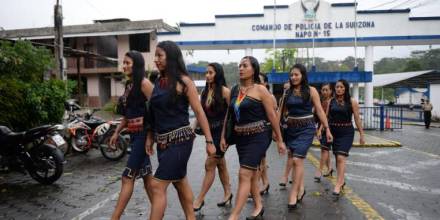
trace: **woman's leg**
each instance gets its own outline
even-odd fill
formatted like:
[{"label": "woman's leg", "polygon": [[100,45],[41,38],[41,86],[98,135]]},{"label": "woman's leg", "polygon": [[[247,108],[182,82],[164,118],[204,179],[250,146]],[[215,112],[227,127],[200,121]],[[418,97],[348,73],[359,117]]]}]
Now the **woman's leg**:
[{"label": "woman's leg", "polygon": [[229,220],[235,220],[239,219],[241,210],[245,204],[251,189],[251,180],[253,175],[255,175],[256,171],[254,170],[249,169],[241,167],[240,166],[239,173],[239,185],[237,190],[237,194],[235,203],[235,207],[233,209],[229,218]]},{"label": "woman's leg", "polygon": [[158,180],[153,178],[151,181],[151,184],[152,202],[150,214],[150,220],[162,220],[164,215],[167,203],[167,196],[166,194],[167,188],[170,183],[171,182]]},{"label": "woman's leg", "polygon": [[224,190],[224,202],[227,198],[228,199],[232,192],[230,183],[228,170],[227,168],[226,161],[224,157],[223,157],[219,159],[218,158],[217,166],[220,179],[221,182]]},{"label": "woman's leg", "polygon": [[152,197],[153,197],[152,195],[151,182],[153,178],[152,179],[152,175],[147,175],[143,177],[144,187],[145,190],[147,195],[150,202],[151,204],[152,202]]},{"label": "woman's leg", "polygon": [[320,168],[316,169],[315,173],[315,177],[320,178],[322,176],[322,172],[324,168],[325,163],[326,165],[325,155],[324,157],[325,153],[326,150],[325,150],[321,148],[321,153],[320,158],[319,167]]},{"label": "woman's leg", "polygon": [[261,178],[263,186],[263,190],[265,190],[269,184],[269,182],[267,170],[268,170],[266,157],[264,157],[261,162],[260,166],[261,172]]},{"label": "woman's leg", "polygon": [[132,195],[134,186],[134,178],[130,178],[125,176],[122,177],[122,182],[121,191],[120,191],[118,200],[114,211],[111,218],[112,220],[116,220],[120,219],[121,216]]},{"label": "woman's leg", "polygon": [[214,181],[215,175],[215,170],[217,163],[217,159],[213,157],[209,157],[206,159],[205,166],[205,176],[203,181],[201,190],[198,196],[194,202],[193,205],[194,208],[199,208],[201,204],[204,200],[206,193],[208,192]]},{"label": "woman's leg", "polygon": [[251,192],[255,205],[254,209],[251,215],[253,216],[257,216],[260,212],[263,207],[259,187],[259,180],[261,175],[261,171],[255,171],[251,178]]},{"label": "woman's leg", "polygon": [[341,190],[341,186],[344,184],[345,180],[345,170],[346,156],[337,154],[339,155],[336,155],[337,165],[337,181],[335,187],[334,192],[339,193]]},{"label": "woman's leg", "polygon": [[301,195],[301,188],[304,189],[303,179],[304,175],[304,160],[303,158],[299,158],[295,157],[293,158],[295,169],[295,177],[294,181],[290,194],[289,200],[289,204],[296,204],[297,202],[298,195]]},{"label": "woman's leg", "polygon": [[[291,170],[294,165],[293,160],[293,156],[292,158],[289,154],[287,157],[287,161],[285,166],[284,173],[280,181],[280,184],[283,183],[287,184],[289,175]],[[292,174],[293,176],[293,173]]]},{"label": "woman's leg", "polygon": [[187,180],[187,177],[184,177],[183,179],[177,182],[173,182],[174,187],[175,187],[178,193],[179,199],[184,212],[187,220],[195,220],[195,214],[194,212],[192,203],[193,199],[193,194],[190,186]]},{"label": "woman's leg", "polygon": [[323,151],[322,157],[324,158],[323,160],[326,166],[327,166],[327,170],[329,170],[326,172],[330,172],[332,169],[331,160],[330,153],[329,151],[325,151],[324,153]]}]

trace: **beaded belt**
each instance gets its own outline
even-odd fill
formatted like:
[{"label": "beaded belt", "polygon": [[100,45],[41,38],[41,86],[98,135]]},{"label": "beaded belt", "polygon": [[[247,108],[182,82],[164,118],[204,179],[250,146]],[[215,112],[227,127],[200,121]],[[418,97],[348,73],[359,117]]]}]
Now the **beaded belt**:
[{"label": "beaded belt", "polygon": [[127,119],[127,132],[131,133],[135,133],[143,131],[144,128],[143,123],[143,117],[137,117],[139,118]]},{"label": "beaded belt", "polygon": [[313,115],[308,115],[306,116],[298,117],[288,116],[286,122],[287,126],[290,127],[303,127],[308,126],[315,125],[315,123]]},{"label": "beaded belt", "polygon": [[352,122],[338,122],[340,123],[336,122],[331,122],[330,121],[329,126],[338,127],[351,127],[353,126]]},{"label": "beaded belt", "polygon": [[264,132],[266,129],[270,124],[270,123],[264,120],[259,121],[241,125],[235,125],[234,128],[234,132],[239,136],[246,136],[258,133]]},{"label": "beaded belt", "polygon": [[176,144],[184,142],[189,140],[195,138],[195,134],[190,126],[188,125],[163,134],[160,134],[156,133],[155,136],[155,140],[160,147],[163,148],[171,144]]}]

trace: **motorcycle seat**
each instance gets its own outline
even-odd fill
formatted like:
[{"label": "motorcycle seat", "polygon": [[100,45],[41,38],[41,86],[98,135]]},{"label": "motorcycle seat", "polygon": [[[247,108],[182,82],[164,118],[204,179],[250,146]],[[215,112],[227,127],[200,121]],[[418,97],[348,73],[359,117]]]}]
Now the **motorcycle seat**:
[{"label": "motorcycle seat", "polygon": [[99,120],[87,120],[89,121],[84,121],[85,124],[93,129],[104,123],[105,123],[105,121]]},{"label": "motorcycle seat", "polygon": [[15,132],[11,131],[8,127],[4,126],[0,126],[0,141],[3,143],[10,144],[14,144],[20,142],[24,137],[26,132]]},{"label": "motorcycle seat", "polygon": [[29,130],[25,132],[25,135],[28,137],[40,136],[44,136],[47,131],[53,126],[49,125],[44,125],[42,126],[36,127]]}]

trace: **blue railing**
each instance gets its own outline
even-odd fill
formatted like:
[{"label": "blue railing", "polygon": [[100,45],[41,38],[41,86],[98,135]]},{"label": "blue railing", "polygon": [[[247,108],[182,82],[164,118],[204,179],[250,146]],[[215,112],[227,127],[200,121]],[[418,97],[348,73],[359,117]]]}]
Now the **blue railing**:
[{"label": "blue railing", "polygon": [[381,131],[385,130],[402,129],[403,125],[403,108],[401,107],[377,106],[372,107],[360,107],[360,113],[364,129],[371,130],[381,130]]}]

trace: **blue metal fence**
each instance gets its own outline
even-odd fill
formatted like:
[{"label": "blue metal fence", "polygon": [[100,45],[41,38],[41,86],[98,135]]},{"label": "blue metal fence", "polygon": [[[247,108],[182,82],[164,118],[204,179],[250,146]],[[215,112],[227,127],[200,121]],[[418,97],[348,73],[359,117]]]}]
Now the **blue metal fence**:
[{"label": "blue metal fence", "polygon": [[403,125],[403,108],[401,107],[377,106],[372,107],[360,107],[360,113],[363,124],[363,128],[369,130],[385,130],[402,129]]}]

